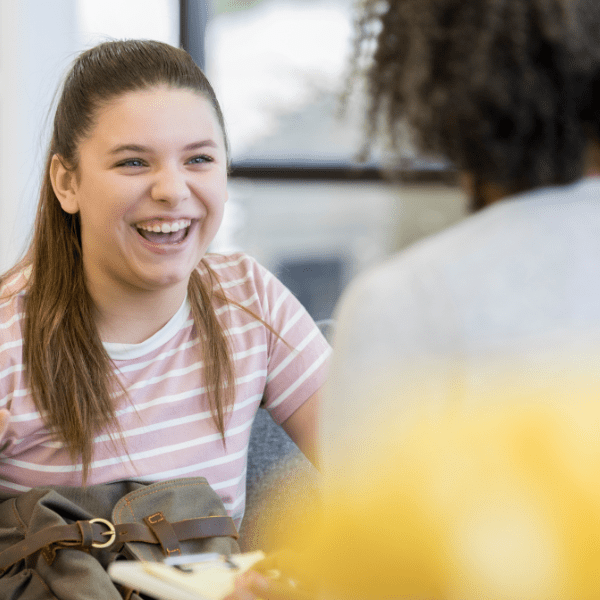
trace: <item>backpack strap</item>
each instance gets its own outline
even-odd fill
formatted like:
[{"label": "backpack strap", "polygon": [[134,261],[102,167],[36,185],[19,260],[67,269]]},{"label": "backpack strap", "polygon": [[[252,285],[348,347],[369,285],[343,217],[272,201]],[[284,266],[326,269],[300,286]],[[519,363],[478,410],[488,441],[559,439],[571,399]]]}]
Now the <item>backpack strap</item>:
[{"label": "backpack strap", "polygon": [[179,540],[171,524],[160,511],[152,515],[148,516],[143,519],[146,524],[155,536],[160,544],[163,552],[166,556],[179,555],[180,557],[182,553],[179,544]]},{"label": "backpack strap", "polygon": [[238,540],[239,535],[230,516],[212,516],[189,519],[171,523],[165,520],[156,522],[156,515],[152,515],[146,519],[155,518],[155,523],[124,523],[116,525],[105,519],[91,519],[87,521],[78,521],[69,525],[59,525],[45,528],[6,549],[0,553],[0,572],[4,571],[16,563],[41,550],[50,565],[57,549],[66,547],[86,549],[92,548],[102,548],[117,553],[127,542],[144,542],[152,544],[160,544],[164,554],[169,555],[168,548],[179,548],[179,542],[194,539],[222,536],[228,536]]}]

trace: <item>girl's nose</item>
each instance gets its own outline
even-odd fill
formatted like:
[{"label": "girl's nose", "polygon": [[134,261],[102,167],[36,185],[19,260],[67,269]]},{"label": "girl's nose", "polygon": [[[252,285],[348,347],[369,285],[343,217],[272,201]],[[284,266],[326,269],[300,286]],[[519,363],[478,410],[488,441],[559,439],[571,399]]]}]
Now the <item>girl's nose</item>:
[{"label": "girl's nose", "polygon": [[160,170],[157,174],[155,182],[153,183],[151,195],[154,200],[172,205],[176,205],[190,195],[185,173],[180,172],[176,167],[167,167]]}]

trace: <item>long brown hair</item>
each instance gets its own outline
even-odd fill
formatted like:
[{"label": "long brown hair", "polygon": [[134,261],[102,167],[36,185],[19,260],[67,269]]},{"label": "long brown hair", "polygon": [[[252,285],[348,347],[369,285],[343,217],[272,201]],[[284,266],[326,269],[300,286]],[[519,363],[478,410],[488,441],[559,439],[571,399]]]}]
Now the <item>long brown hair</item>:
[{"label": "long brown hair", "polygon": [[[58,103],[44,172],[32,241],[24,259],[3,276],[2,280],[27,267],[32,268],[26,286],[23,342],[23,357],[29,384],[36,407],[65,444],[74,460],[81,456],[85,483],[93,456],[93,433],[108,427],[119,431],[114,405],[114,392],[124,391],[113,371],[113,365],[102,343],[94,319],[93,303],[86,286],[82,257],[80,217],[63,211],[51,185],[50,168],[52,158],[56,153],[69,169],[78,169],[78,144],[93,130],[95,114],[101,106],[125,93],[162,85],[191,90],[202,95],[212,104],[223,132],[227,155],[228,149],[223,116],[214,92],[208,80],[186,52],[161,42],[141,40],[107,42],[87,50],[78,57],[66,77]],[[199,345],[203,356],[208,398],[217,429],[224,436],[226,411],[234,402],[234,371],[228,339],[215,314],[213,299],[228,301],[218,284],[218,278],[206,262],[202,261],[206,276],[194,271],[189,279],[188,294],[197,335],[205,342]]]}]

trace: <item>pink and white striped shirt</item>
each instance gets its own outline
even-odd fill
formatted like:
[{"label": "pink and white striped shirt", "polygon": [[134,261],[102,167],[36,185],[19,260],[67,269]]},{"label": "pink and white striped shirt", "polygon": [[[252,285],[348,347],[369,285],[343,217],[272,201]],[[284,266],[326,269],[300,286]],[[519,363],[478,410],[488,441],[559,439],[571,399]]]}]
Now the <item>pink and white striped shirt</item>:
[{"label": "pink and white striped shirt", "polygon": [[[130,397],[120,397],[116,408],[129,456],[111,441],[110,431],[97,432],[94,439],[94,455],[88,480],[89,485],[126,479],[157,481],[181,477],[204,476],[221,497],[228,511],[239,527],[244,512],[247,452],[250,429],[257,409],[262,402],[277,423],[282,423],[324,383],[331,349],[312,320],[294,296],[269,272],[244,253],[229,256],[207,255],[206,259],[217,274],[227,295],[255,313],[278,332],[287,345],[249,314],[232,305],[215,304],[218,318],[230,337],[233,349],[236,380],[236,399],[226,427],[226,447],[216,429],[207,402],[199,343],[187,300],[169,322],[159,332],[140,344],[104,344]],[[16,493],[38,486],[53,485],[81,486],[81,463],[73,464],[66,449],[47,427],[36,408],[26,384],[22,353],[23,292],[0,304],[0,407],[11,411],[11,423],[4,439],[9,444],[0,458],[0,489]],[[5,285],[16,285],[21,274]]]}]

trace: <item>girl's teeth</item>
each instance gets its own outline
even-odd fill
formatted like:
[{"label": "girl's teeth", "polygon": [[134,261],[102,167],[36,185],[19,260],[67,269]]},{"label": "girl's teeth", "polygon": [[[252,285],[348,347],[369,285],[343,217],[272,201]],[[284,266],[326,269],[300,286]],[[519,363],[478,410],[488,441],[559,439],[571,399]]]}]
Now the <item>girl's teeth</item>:
[{"label": "girl's teeth", "polygon": [[156,223],[153,225],[143,226],[138,226],[139,229],[148,231],[156,233],[174,233],[180,230],[190,226],[191,222],[188,220],[183,221],[167,223],[167,222],[160,223]]}]

